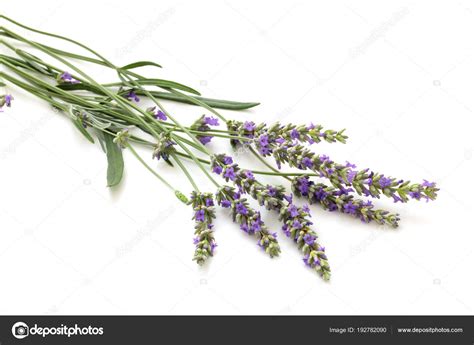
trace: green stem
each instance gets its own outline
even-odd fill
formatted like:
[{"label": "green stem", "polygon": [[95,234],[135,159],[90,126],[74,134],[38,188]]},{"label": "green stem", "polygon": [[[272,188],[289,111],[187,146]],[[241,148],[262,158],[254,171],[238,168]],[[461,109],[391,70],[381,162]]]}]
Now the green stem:
[{"label": "green stem", "polygon": [[166,179],[165,179],[160,175],[145,162],[138,154],[128,142],[126,145],[126,146],[135,157],[140,161],[142,165],[144,165],[147,170],[148,170],[163,183],[169,188],[174,191],[177,191],[172,185],[168,183]]}]

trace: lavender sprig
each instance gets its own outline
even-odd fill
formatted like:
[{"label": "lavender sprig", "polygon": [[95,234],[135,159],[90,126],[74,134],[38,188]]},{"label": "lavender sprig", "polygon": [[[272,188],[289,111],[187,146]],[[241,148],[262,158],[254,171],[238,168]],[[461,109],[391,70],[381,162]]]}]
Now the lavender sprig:
[{"label": "lavender sprig", "polygon": [[222,207],[231,209],[233,221],[240,224],[240,229],[249,234],[255,234],[258,238],[258,245],[268,254],[272,257],[278,256],[280,253],[280,247],[277,240],[277,234],[269,232],[264,222],[262,221],[260,212],[258,212],[251,207],[249,205],[246,199],[241,197],[241,193],[237,192],[232,186],[225,186],[220,188],[216,194],[217,203]]},{"label": "lavender sprig", "polygon": [[212,221],[215,217],[215,211],[213,197],[212,193],[199,193],[194,191],[191,196],[191,204],[193,208],[194,214],[192,219],[195,220],[195,237],[193,241],[195,245],[195,252],[193,260],[195,260],[201,266],[207,259],[212,256],[217,245],[214,238]]},{"label": "lavender sprig", "polygon": [[293,204],[293,200],[291,196],[285,194],[285,189],[281,186],[264,186],[255,180],[255,178],[246,170],[241,170],[237,164],[234,164],[232,158],[223,154],[213,155],[211,159],[211,165],[213,172],[220,175],[227,181],[232,181],[241,193],[247,193],[257,200],[260,205],[272,210],[279,212],[279,218],[284,224],[282,228],[283,232],[294,240],[304,255],[304,260],[305,264],[312,268],[322,276],[324,280],[329,280],[330,276],[330,269],[325,252],[325,248],[317,242],[317,235],[310,227],[313,223],[308,219],[310,216],[308,207],[301,208]]},{"label": "lavender sprig", "polygon": [[[256,125],[254,122],[250,121],[243,122],[239,121],[231,120],[227,122],[228,130],[235,135],[252,139],[257,138],[263,135],[267,136],[270,142],[289,141],[297,141],[301,143],[308,143],[310,144],[319,143],[323,140],[330,143],[338,142],[345,143],[348,137],[344,135],[345,129],[340,131],[330,130],[323,130],[323,126],[311,124],[309,125],[295,125],[290,123],[285,125],[283,125],[278,122],[270,126],[264,123]],[[235,146],[242,144],[244,145],[250,143],[235,139],[231,139],[231,144]]]},{"label": "lavender sprig", "polygon": [[342,190],[347,186],[353,187],[357,194],[378,198],[382,195],[393,198],[394,202],[408,202],[409,198],[417,200],[423,199],[427,201],[436,199],[438,189],[435,183],[426,181],[412,184],[408,181],[401,180],[373,172],[369,169],[355,170],[356,166],[350,163],[342,164],[335,163],[327,155],[318,155],[303,146],[290,141],[284,140],[279,142],[275,141],[271,141],[268,135],[262,135],[254,140],[254,144],[261,155],[266,156],[272,155],[280,169],[282,163],[286,163],[290,166],[303,170],[312,170],[320,176],[329,179],[332,185]]},{"label": "lavender sprig", "polygon": [[339,189],[320,183],[315,183],[306,176],[303,176],[292,179],[292,191],[299,197],[304,197],[308,200],[310,204],[318,203],[326,210],[333,212],[336,211],[354,216],[367,223],[374,221],[381,225],[388,225],[396,228],[400,219],[398,214],[391,213],[388,211],[380,209],[375,209],[371,201],[366,201],[356,198],[349,193],[353,191],[352,189]]}]

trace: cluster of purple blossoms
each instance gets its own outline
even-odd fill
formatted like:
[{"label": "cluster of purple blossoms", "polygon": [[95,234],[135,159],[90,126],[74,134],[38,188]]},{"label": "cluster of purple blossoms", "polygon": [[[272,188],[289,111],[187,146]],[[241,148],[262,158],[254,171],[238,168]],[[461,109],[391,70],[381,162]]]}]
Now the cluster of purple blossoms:
[{"label": "cluster of purple blossoms", "polygon": [[350,163],[342,164],[335,163],[325,155],[317,155],[308,149],[292,141],[284,140],[277,142],[273,142],[264,137],[265,151],[261,151],[262,145],[262,137],[254,139],[253,143],[262,155],[267,156],[272,155],[280,168],[282,163],[284,163],[301,170],[310,170],[316,173],[320,177],[329,179],[332,185],[342,190],[346,187],[352,187],[357,194],[377,198],[382,194],[393,199],[396,202],[407,202],[410,198],[418,200],[423,199],[427,201],[436,199],[438,189],[435,183],[429,182],[425,180],[423,183],[411,183],[407,181],[397,179],[373,172],[368,169],[356,170],[356,166]]},{"label": "cluster of purple blossoms", "polygon": [[[206,132],[210,130],[210,126],[219,126],[219,122],[217,118],[203,115],[193,123],[190,127],[191,130],[202,132]],[[213,137],[212,135],[196,135],[197,139],[204,145],[205,145],[211,141]]]},{"label": "cluster of purple blossoms", "polygon": [[[278,211],[280,220],[283,224],[282,230],[285,234],[293,239],[297,244],[299,248],[303,252],[306,264],[317,271],[327,281],[330,276],[330,269],[324,249],[317,241],[317,237],[315,232],[310,227],[313,223],[309,220],[310,214],[307,206],[301,208],[293,204],[293,200],[292,196],[285,193],[284,187],[280,186],[265,186],[261,184],[246,170],[241,170],[237,164],[233,163],[232,158],[223,154],[212,156],[211,165],[212,171],[217,174],[221,175],[226,181],[232,181],[238,189],[239,193],[246,193],[252,196],[262,206],[270,210]],[[310,235],[313,240],[309,240],[310,237],[305,235]],[[309,243],[305,242],[305,236]]]},{"label": "cluster of purple blossoms", "polygon": [[146,111],[154,117],[155,119],[163,121],[167,121],[168,118],[164,112],[160,109],[157,110],[155,106],[148,108]]},{"label": "cluster of purple blossoms", "polygon": [[325,280],[329,280],[330,276],[330,270],[325,251],[325,247],[321,246],[317,241],[318,236],[310,227],[313,223],[308,219],[311,217],[309,207],[306,205],[302,207],[299,207],[294,204],[291,196],[287,196],[285,199],[286,203],[280,207],[280,219],[284,224],[282,229],[285,234],[296,242],[300,250],[303,252],[304,256],[303,260],[306,265],[314,269],[322,275]]},{"label": "cluster of purple blossoms", "polygon": [[195,236],[193,242],[195,245],[195,252],[193,260],[194,260],[201,266],[209,257],[213,256],[215,248],[217,247],[214,237],[213,230],[213,226],[212,222],[215,217],[215,212],[213,196],[211,193],[203,193],[193,192],[191,196],[191,204],[194,212],[193,219],[196,223],[195,228]]},{"label": "cluster of purple blossoms", "polygon": [[381,225],[388,225],[396,228],[400,219],[398,214],[391,213],[385,210],[375,209],[371,201],[366,201],[358,199],[351,195],[352,189],[341,189],[326,185],[322,183],[315,183],[310,180],[308,176],[303,176],[292,179],[292,191],[299,197],[304,197],[312,204],[316,203],[321,205],[326,210],[331,211],[337,211],[354,216],[367,223],[374,221]]},{"label": "cluster of purple blossoms", "polygon": [[125,95],[124,93],[124,98],[125,98],[130,101],[133,101],[137,103],[140,102],[140,99],[134,90],[132,89],[133,90],[129,90]]},{"label": "cluster of purple blossoms", "polygon": [[58,82],[62,84],[77,84],[81,82],[73,78],[71,74],[68,72],[66,71],[64,72],[58,76]]},{"label": "cluster of purple blossoms", "polygon": [[[347,138],[344,134],[345,129],[340,131],[328,130],[323,130],[323,126],[311,124],[309,125],[297,125],[291,124],[283,125],[278,122],[270,126],[264,123],[257,125],[253,122],[232,121],[227,122],[228,129],[232,135],[256,140],[261,145],[257,145],[257,150],[263,154],[269,154],[269,143],[279,143],[289,141],[312,144],[324,141],[332,143],[337,142],[345,143]],[[234,139],[230,140],[233,146],[249,144],[250,140],[246,142],[241,140]]]},{"label": "cluster of purple blossoms", "polygon": [[171,164],[169,160],[169,156],[176,151],[174,147],[176,144],[170,137],[170,133],[160,133],[157,143],[154,147],[153,153],[152,157],[157,159],[158,160],[162,159],[168,163]]},{"label": "cluster of purple blossoms", "polygon": [[8,94],[5,94],[0,96],[0,112],[3,111],[3,107],[5,106],[7,107],[11,107],[11,103],[14,99],[12,95]]},{"label": "cluster of purple blossoms", "polygon": [[258,236],[258,245],[271,257],[278,256],[280,252],[280,248],[277,239],[277,233],[270,233],[261,218],[261,213],[250,207],[246,199],[242,198],[241,194],[234,187],[228,186],[224,186],[218,190],[216,197],[217,203],[222,207],[231,209],[233,222],[240,224],[240,229],[249,234]]}]

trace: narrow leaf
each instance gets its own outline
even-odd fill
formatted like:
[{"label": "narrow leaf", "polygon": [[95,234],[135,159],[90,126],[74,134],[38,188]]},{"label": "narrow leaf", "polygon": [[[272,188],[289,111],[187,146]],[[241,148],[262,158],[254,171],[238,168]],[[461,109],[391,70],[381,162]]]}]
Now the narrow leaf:
[{"label": "narrow leaf", "polygon": [[[245,110],[259,105],[261,103],[255,102],[240,102],[199,97],[193,97],[211,107],[219,109],[236,110]],[[149,91],[154,97],[193,105],[197,105],[196,104],[182,96],[176,94],[172,94],[167,92],[153,91]],[[139,91],[137,93],[141,94]]]},{"label": "narrow leaf", "polygon": [[122,67],[120,68],[127,70],[145,66],[153,66],[161,68],[162,66],[154,62],[148,61],[137,61],[139,62],[135,62]]},{"label": "narrow leaf", "polygon": [[122,179],[124,167],[123,157],[121,148],[117,144],[113,142],[114,136],[107,133],[104,133],[103,135],[105,143],[107,160],[108,161],[107,176],[107,186],[112,187],[118,185]]}]

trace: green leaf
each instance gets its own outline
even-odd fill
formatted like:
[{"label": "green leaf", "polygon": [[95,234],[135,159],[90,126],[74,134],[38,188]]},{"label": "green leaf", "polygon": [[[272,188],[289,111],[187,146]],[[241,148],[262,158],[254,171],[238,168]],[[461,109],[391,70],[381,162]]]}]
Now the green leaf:
[{"label": "green leaf", "polygon": [[[240,102],[199,97],[193,97],[211,107],[219,109],[236,110],[245,110],[259,105],[261,103],[255,102]],[[184,97],[179,95],[166,92],[154,91],[149,91],[154,97],[193,105],[198,105]]]},{"label": "green leaf", "polygon": [[139,62],[135,62],[122,67],[120,68],[127,70],[145,66],[153,66],[161,68],[162,66],[154,62],[148,61],[137,61]]},{"label": "green leaf", "polygon": [[115,143],[113,142],[114,136],[107,133],[103,133],[104,143],[105,141],[106,154],[108,163],[107,174],[107,186],[112,187],[118,185],[122,179],[123,175],[124,165],[122,151],[120,147]]},{"label": "green leaf", "polygon": [[183,91],[197,95],[201,94],[196,90],[192,88],[182,84],[173,81],[161,79],[138,79],[134,81],[141,85],[148,85],[161,87],[166,88],[170,88],[179,90]]}]

